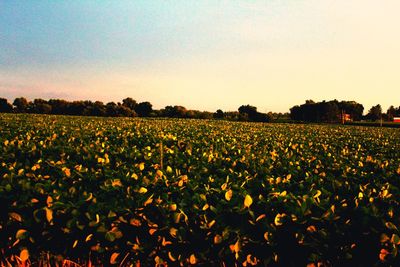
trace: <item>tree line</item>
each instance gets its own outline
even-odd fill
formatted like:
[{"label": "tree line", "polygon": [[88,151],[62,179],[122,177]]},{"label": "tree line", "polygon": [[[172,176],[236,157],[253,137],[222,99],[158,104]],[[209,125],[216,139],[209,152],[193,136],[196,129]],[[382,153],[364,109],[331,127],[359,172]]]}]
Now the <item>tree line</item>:
[{"label": "tree line", "polygon": [[344,118],[349,120],[356,121],[366,120],[371,121],[379,121],[377,120],[389,121],[393,120],[393,117],[400,117],[400,106],[396,108],[394,106],[390,106],[386,113],[383,112],[380,103],[370,108],[365,116],[364,113],[364,106],[354,101],[341,101],[335,100],[329,101],[315,102],[312,100],[307,100],[304,104],[295,106],[290,109],[290,118],[295,121],[314,122],[327,122],[329,123],[342,121]]},{"label": "tree line", "polygon": [[139,102],[129,97],[117,103],[113,102],[104,103],[100,101],[70,101],[59,99],[52,99],[48,100],[40,99],[36,99],[30,101],[23,97],[17,97],[11,104],[6,98],[0,98],[0,112],[17,113],[51,114],[60,115],[94,116],[111,117],[158,117],[181,118],[208,119],[221,119],[237,121],[269,122],[274,121],[282,121],[323,122],[334,123],[341,122],[345,113],[351,121],[369,120],[374,121],[379,120],[390,121],[395,117],[400,117],[400,107],[391,106],[384,114],[380,105],[373,106],[365,116],[363,105],[353,101],[341,101],[335,100],[329,101],[315,102],[312,100],[307,100],[304,104],[295,106],[290,109],[290,113],[275,113],[271,112],[265,113],[259,112],[256,107],[249,105],[243,105],[239,107],[237,111],[231,111],[225,112],[220,109],[213,113],[205,111],[191,110],[179,105],[169,105],[162,109],[155,110],[150,102]]},{"label": "tree line", "polygon": [[88,116],[117,117],[158,117],[181,118],[210,119],[219,119],[243,121],[269,122],[277,119],[288,118],[289,114],[275,113],[264,113],[258,112],[256,107],[249,105],[243,105],[239,107],[238,111],[224,112],[220,109],[213,113],[213,112],[186,109],[185,107],[177,105],[173,106],[169,105],[162,109],[158,110],[154,109],[150,102],[139,102],[129,97],[117,103],[111,102],[105,104],[100,101],[70,101],[59,99],[52,99],[48,100],[40,99],[36,99],[29,101],[23,97],[17,97],[11,104],[6,98],[0,98],[0,112],[7,113],[22,113],[45,114],[65,115]]}]

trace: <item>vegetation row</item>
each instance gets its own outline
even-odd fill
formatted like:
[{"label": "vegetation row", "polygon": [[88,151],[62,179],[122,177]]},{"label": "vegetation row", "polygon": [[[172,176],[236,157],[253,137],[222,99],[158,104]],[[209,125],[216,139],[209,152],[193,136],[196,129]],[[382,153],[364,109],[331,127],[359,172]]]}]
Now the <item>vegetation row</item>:
[{"label": "vegetation row", "polygon": [[270,124],[204,120],[73,117],[19,114],[0,114],[0,121],[0,242],[0,260],[5,266],[23,262],[26,266],[67,261],[89,266],[109,265],[174,266],[202,265],[207,266],[399,266],[400,223],[400,133],[397,129],[382,128],[348,127],[336,125]]},{"label": "vegetation row", "polygon": [[315,102],[311,100],[307,100],[305,104],[295,106],[291,108],[289,113],[275,113],[271,112],[265,113],[259,112],[256,107],[249,105],[243,105],[239,107],[237,111],[231,111],[225,112],[219,109],[215,113],[205,111],[189,110],[182,106],[168,106],[159,110],[155,110],[150,102],[137,102],[131,98],[126,98],[120,103],[110,102],[106,104],[100,101],[69,101],[58,99],[42,100],[44,99],[37,99],[30,101],[23,97],[17,97],[11,105],[6,98],[0,98],[0,112],[7,113],[24,113],[45,114],[110,117],[158,117],[181,118],[210,119],[222,119],[236,121],[279,122],[310,122],[341,123],[349,121],[391,121],[396,117],[400,117],[400,106],[396,108],[392,105],[384,114],[380,105],[373,106],[364,116],[364,106],[354,101],[329,101]]}]

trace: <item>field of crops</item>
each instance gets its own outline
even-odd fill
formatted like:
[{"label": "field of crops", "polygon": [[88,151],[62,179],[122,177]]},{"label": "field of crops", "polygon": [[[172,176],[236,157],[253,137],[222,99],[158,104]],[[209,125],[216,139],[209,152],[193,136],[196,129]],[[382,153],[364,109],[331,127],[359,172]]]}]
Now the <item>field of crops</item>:
[{"label": "field of crops", "polygon": [[36,266],[40,264],[61,262],[80,265],[155,266],[199,265],[208,266],[314,266],[399,266],[400,226],[400,135],[399,129],[344,126],[246,123],[218,121],[73,117],[29,115],[4,115],[0,116],[0,260],[3,266],[21,264]]}]

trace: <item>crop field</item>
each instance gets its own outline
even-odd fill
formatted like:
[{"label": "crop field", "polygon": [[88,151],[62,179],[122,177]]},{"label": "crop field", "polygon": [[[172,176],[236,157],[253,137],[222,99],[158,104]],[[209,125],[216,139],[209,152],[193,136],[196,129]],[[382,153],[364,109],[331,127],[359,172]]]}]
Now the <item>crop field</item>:
[{"label": "crop field", "polygon": [[190,265],[215,266],[399,266],[400,226],[400,135],[399,129],[328,125],[272,124],[199,120],[108,118],[1,114],[0,119],[0,265],[5,266],[186,266]]}]

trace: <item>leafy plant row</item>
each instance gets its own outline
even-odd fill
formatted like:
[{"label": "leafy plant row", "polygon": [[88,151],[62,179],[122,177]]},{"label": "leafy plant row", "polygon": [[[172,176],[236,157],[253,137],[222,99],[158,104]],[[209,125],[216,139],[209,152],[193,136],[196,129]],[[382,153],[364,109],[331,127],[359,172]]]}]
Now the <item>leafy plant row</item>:
[{"label": "leafy plant row", "polygon": [[51,255],[54,261],[62,259],[108,264],[172,265],[279,266],[345,265],[394,266],[399,264],[398,249],[400,242],[400,206],[400,132],[395,129],[383,129],[335,126],[241,123],[215,121],[71,117],[3,114],[0,118],[0,204],[0,246],[3,259],[8,259],[13,255],[17,261],[37,262],[45,255]]}]

